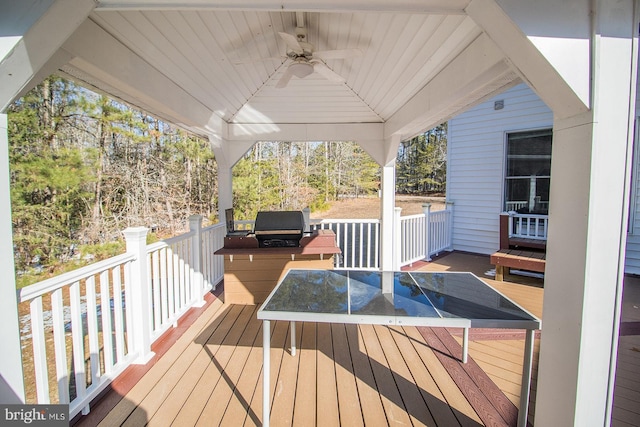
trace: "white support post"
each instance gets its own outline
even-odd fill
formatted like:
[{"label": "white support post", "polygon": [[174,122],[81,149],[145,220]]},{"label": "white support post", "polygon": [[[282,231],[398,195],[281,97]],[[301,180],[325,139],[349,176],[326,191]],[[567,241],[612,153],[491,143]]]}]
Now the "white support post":
[{"label": "white support post", "polygon": [[393,249],[393,260],[392,271],[397,271],[400,269],[402,257],[402,243],[403,239],[401,227],[401,214],[402,208],[396,207],[394,208],[393,225],[393,240],[394,244]]},{"label": "white support post", "polygon": [[134,255],[135,259],[131,264],[130,283],[126,284],[130,290],[130,300],[126,301],[126,308],[131,314],[131,325],[132,341],[134,345],[133,352],[137,353],[135,364],[145,364],[155,355],[151,350],[151,334],[152,330],[151,319],[151,297],[148,282],[146,239],[148,229],[144,227],[130,227],[123,231],[126,242],[127,253]]},{"label": "white support post", "polygon": [[448,251],[453,251],[453,240],[454,218],[454,202],[452,201],[447,201],[445,202],[446,208],[446,210],[450,212],[449,214],[448,233]]},{"label": "white support post", "polygon": [[13,273],[15,269],[13,247],[9,170],[7,122],[7,115],[0,113],[0,206],[4,206],[0,211],[0,265],[0,270],[5,272],[2,285],[0,289],[0,342],[2,342],[2,351],[0,351],[0,403],[7,404],[19,404],[25,402],[23,373],[20,340],[15,277]]},{"label": "white support post", "polygon": [[430,240],[431,236],[430,229],[430,216],[431,204],[427,203],[422,205],[423,212],[425,219],[425,257],[425,261],[431,261],[430,254]]},{"label": "white support post", "polygon": [[633,137],[633,118],[635,114],[638,16],[637,2],[616,2],[596,1],[593,16],[591,72],[584,71],[592,83],[591,108],[589,112],[570,117],[559,117],[554,113],[548,240],[545,273],[543,314],[544,332],[541,336],[535,414],[536,426],[555,425],[578,426],[591,425],[608,426],[611,422],[613,375],[615,370],[624,269]]},{"label": "white support post", "polygon": [[202,270],[202,238],[201,233],[203,216],[199,215],[193,215],[189,217],[189,227],[190,231],[194,232],[194,237],[192,241],[192,246],[191,250],[192,254],[192,263],[191,267],[193,271],[193,293],[195,297],[194,307],[201,307],[205,305],[204,294],[204,276]]},{"label": "white support post", "polygon": [[381,269],[384,271],[392,271],[394,267],[394,230],[393,223],[394,219],[395,195],[395,160],[381,168],[381,243]]},{"label": "white support post", "polygon": [[232,167],[226,167],[219,163],[218,166],[218,216],[219,222],[225,222],[225,210],[229,208],[233,207],[232,175]]},{"label": "white support post", "polygon": [[310,232],[310,209],[311,208],[308,207],[304,208],[302,212],[303,212],[304,226],[304,232],[306,233]]}]

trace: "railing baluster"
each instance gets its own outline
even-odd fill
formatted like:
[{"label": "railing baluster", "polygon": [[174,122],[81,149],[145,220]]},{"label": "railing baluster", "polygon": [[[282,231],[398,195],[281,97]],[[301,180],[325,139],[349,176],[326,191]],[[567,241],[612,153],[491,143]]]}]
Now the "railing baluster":
[{"label": "railing baluster", "polygon": [[364,253],[363,255],[364,250],[363,245],[363,233],[364,227],[363,229],[364,224],[360,222],[359,227],[359,248],[358,252],[359,256],[358,265],[361,266],[363,265],[363,259]]},{"label": "railing baluster", "polygon": [[131,307],[132,295],[131,263],[129,262],[125,265],[124,276],[124,281],[125,301],[124,305],[125,311],[125,327],[126,331],[127,353],[130,353],[135,347],[133,340],[133,325],[132,327],[133,319],[133,312],[134,308]]},{"label": "railing baluster", "polygon": [[46,404],[50,403],[48,374],[47,359],[45,341],[43,310],[42,297],[37,297],[31,301],[30,305],[31,323],[32,340],[35,375],[37,400],[39,404]]},{"label": "railing baluster", "polygon": [[174,313],[172,313],[172,317],[174,317],[176,313],[180,311],[181,307],[180,292],[180,282],[181,280],[180,275],[179,250],[179,244],[175,244],[173,248],[173,262],[174,284],[174,300],[175,304],[174,309]]},{"label": "railing baluster", "polygon": [[356,246],[355,241],[355,233],[356,229],[355,227],[355,223],[352,223],[350,229],[351,227],[351,266],[355,266],[356,264],[355,265],[356,257],[355,259],[356,253],[356,249],[355,251]]},{"label": "railing baluster", "polygon": [[181,242],[179,246],[180,247],[179,252],[180,253],[179,260],[179,275],[180,305],[180,311],[182,311],[186,304],[186,295],[185,291],[186,285],[185,260],[185,253],[184,242]]},{"label": "railing baluster", "polygon": [[169,318],[173,318],[175,311],[175,285],[174,262],[173,257],[174,259],[173,246],[168,246],[166,255],[167,259],[167,272],[168,294],[168,302]]},{"label": "railing baluster", "polygon": [[[74,367],[74,382],[76,393],[76,399],[83,400],[86,396],[86,382],[84,340],[84,333],[83,331],[80,292],[80,286],[79,282],[75,282],[69,287],[70,295],[70,304],[72,331],[72,347]],[[88,405],[82,408],[82,414],[85,415],[89,413]]]},{"label": "railing baluster", "polygon": [[63,294],[62,288],[59,288],[51,293],[52,319],[52,323],[54,342],[54,347],[56,367],[56,372],[58,391],[58,399],[60,404],[67,404],[70,402],[69,391],[69,372],[67,364],[66,335],[65,332],[64,313]]},{"label": "railing baluster", "polygon": [[166,257],[167,248],[163,248],[158,251],[157,255],[159,259],[159,278],[160,284],[161,306],[161,322],[164,323],[170,318],[168,303],[169,300],[168,295],[167,266]]},{"label": "railing baluster", "polygon": [[87,325],[89,340],[91,379],[91,385],[93,386],[97,384],[100,375],[99,358],[98,322],[97,317],[97,307],[95,287],[95,276],[91,276],[85,281],[86,291],[86,297]]},{"label": "railing baluster", "polygon": [[123,363],[125,353],[124,350],[124,336],[123,313],[122,289],[121,282],[122,266],[118,266],[112,269],[113,292],[114,310],[114,325],[115,333],[116,355],[116,363]]},{"label": "railing baluster", "polygon": [[101,309],[102,331],[103,348],[104,370],[105,374],[110,374],[114,365],[113,358],[112,324],[111,317],[110,293],[109,288],[110,283],[109,278],[109,270],[104,270],[100,276],[100,287]]},{"label": "railing baluster", "polygon": [[152,299],[153,303],[152,311],[153,315],[152,330],[157,330],[162,323],[160,283],[159,260],[159,251],[154,251],[150,254],[151,266],[150,273],[149,275],[151,282]]}]

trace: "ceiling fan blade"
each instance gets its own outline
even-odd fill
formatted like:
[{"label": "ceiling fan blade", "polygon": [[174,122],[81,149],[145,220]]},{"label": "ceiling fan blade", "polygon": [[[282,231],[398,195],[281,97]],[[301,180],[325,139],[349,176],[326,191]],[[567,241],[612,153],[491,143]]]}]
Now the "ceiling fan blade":
[{"label": "ceiling fan blade", "polygon": [[275,86],[277,88],[283,88],[287,86],[290,80],[293,75],[293,70],[289,67],[287,67],[287,68],[280,79],[278,81]]},{"label": "ceiling fan blade", "polygon": [[342,49],[340,50],[316,51],[313,52],[313,56],[324,60],[329,59],[341,59],[359,56],[363,56],[363,52],[359,49]]},{"label": "ceiling fan blade", "polygon": [[331,82],[340,83],[346,82],[344,78],[330,69],[327,65],[320,61],[313,61],[314,71],[321,75]]},{"label": "ceiling fan blade", "polygon": [[284,40],[288,47],[297,54],[301,55],[304,53],[303,48],[299,43],[296,36],[287,33],[281,32],[279,32],[280,37]]}]

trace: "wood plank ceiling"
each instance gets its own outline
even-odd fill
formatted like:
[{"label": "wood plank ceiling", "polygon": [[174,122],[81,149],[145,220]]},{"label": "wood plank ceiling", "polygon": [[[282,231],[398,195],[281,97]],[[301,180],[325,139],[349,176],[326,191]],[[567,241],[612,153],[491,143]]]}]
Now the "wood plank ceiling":
[{"label": "wood plank ceiling", "polygon": [[341,49],[360,49],[361,55],[340,59],[325,59],[326,66],[345,79],[344,83],[330,81],[316,72],[302,79],[293,77],[285,88],[277,88],[276,84],[291,62],[285,55],[288,46],[277,32],[294,34],[301,18],[292,12],[204,10],[114,10],[102,9],[93,12],[90,18],[144,60],[229,123],[383,123],[475,39],[481,34],[480,29],[466,15],[376,13],[372,12],[342,13],[304,12],[302,20],[308,33],[307,39],[317,51]]}]

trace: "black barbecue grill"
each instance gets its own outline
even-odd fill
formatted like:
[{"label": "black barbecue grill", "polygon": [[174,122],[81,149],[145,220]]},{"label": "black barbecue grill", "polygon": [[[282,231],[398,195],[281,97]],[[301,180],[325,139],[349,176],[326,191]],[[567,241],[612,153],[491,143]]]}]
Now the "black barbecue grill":
[{"label": "black barbecue grill", "polygon": [[304,231],[304,220],[302,211],[264,211],[258,213],[255,220],[254,230],[255,236],[258,241],[259,247],[265,248],[272,247],[298,247]]}]

